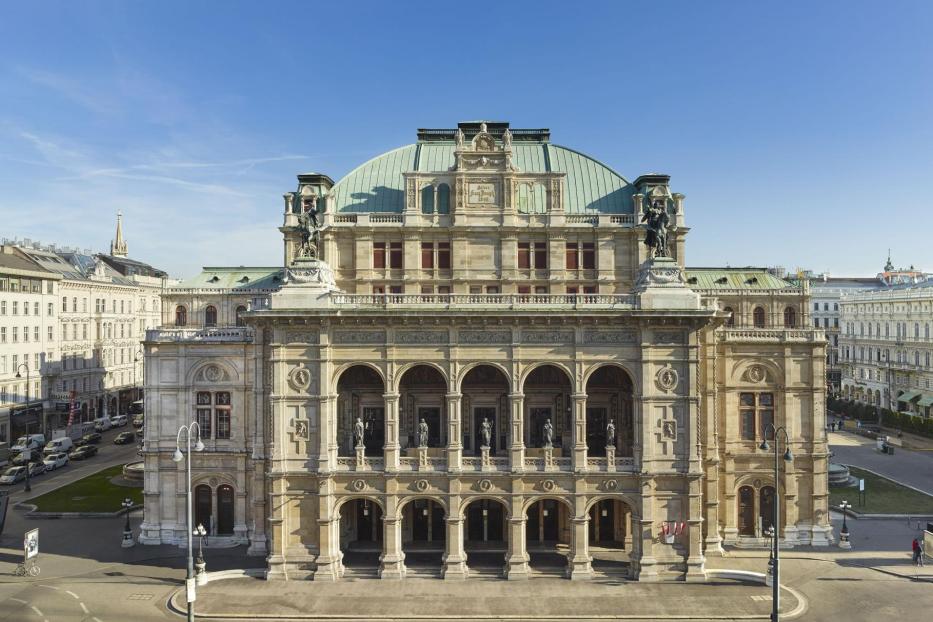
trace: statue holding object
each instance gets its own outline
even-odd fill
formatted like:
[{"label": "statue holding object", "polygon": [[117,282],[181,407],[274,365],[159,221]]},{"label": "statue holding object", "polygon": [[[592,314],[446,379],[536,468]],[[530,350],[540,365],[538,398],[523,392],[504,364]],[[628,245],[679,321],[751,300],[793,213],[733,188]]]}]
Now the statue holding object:
[{"label": "statue holding object", "polygon": [[324,228],[318,218],[320,211],[318,208],[318,197],[315,195],[303,199],[302,207],[302,211],[299,215],[298,219],[301,232],[301,244],[298,250],[297,258],[317,258],[318,254],[318,246],[320,235],[320,231]]},{"label": "statue holding object", "polygon": [[641,221],[647,225],[647,232],[645,243],[651,250],[649,254],[650,258],[669,257],[667,241],[669,220],[667,209],[667,198],[655,196],[651,201],[649,208],[645,209]]}]

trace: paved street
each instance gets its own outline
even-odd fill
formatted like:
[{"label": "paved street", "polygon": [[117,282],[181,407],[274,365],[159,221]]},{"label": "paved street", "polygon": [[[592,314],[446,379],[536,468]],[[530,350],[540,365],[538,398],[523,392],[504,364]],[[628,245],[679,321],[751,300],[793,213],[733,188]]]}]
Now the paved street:
[{"label": "paved street", "polygon": [[889,478],[910,485],[933,495],[933,452],[921,452],[898,448],[893,455],[883,454],[877,450],[875,441],[848,431],[829,433],[830,448],[834,455],[832,462],[864,467]]}]

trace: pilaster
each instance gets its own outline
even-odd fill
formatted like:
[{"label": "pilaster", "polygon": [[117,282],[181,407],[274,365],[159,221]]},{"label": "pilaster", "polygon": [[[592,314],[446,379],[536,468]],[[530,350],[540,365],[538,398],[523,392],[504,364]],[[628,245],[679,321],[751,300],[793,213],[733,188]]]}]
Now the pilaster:
[{"label": "pilaster", "polygon": [[447,433],[448,442],[447,449],[447,468],[449,472],[455,473],[460,471],[462,467],[462,451],[463,447],[462,443],[461,422],[461,393],[447,393],[445,397],[447,401],[447,416],[448,420],[447,425],[448,428]]},{"label": "pilaster", "polygon": [[399,426],[398,413],[399,393],[387,393],[383,395],[385,402],[385,434],[384,457],[384,467],[386,472],[397,472],[399,468],[400,449],[399,444]]},{"label": "pilaster", "polygon": [[467,559],[464,548],[464,520],[462,516],[457,516],[446,519],[446,550],[443,558],[442,577],[446,580],[462,580],[468,577]]},{"label": "pilaster", "polygon": [[383,552],[380,557],[379,578],[384,579],[401,579],[405,577],[406,571],[404,560],[405,556],[402,550],[402,521],[400,516],[385,516],[384,523]]},{"label": "pilaster", "polygon": [[586,424],[586,404],[587,396],[583,393],[576,393],[571,396],[573,400],[573,468],[574,472],[585,472],[587,468]]},{"label": "pilaster", "polygon": [[[521,580],[530,578],[529,557],[526,548],[526,519],[521,510],[522,501],[513,500],[512,507],[513,516],[508,519],[509,531],[508,551],[506,557],[505,575],[508,580]],[[519,516],[515,518],[516,506]]]},{"label": "pilaster", "polygon": [[576,517],[572,519],[573,526],[571,551],[568,560],[567,572],[571,580],[587,580],[592,578],[593,574],[591,563],[591,558],[588,553],[588,528],[589,518],[587,514],[582,517]]},{"label": "pilaster", "polygon": [[509,394],[511,406],[511,434],[510,457],[511,468],[512,472],[520,472],[524,470],[524,425],[523,427],[524,418],[523,413],[524,395],[520,393]]}]

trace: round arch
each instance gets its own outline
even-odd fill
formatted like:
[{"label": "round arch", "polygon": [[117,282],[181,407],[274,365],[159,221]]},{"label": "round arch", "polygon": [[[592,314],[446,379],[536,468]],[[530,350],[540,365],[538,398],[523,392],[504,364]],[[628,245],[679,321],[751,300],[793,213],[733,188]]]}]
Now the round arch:
[{"label": "round arch", "polygon": [[465,512],[469,505],[476,501],[487,500],[495,501],[501,504],[504,508],[506,521],[511,518],[511,509],[508,498],[506,498],[490,494],[477,494],[462,498],[460,505],[458,517],[463,517]]},{"label": "round arch", "polygon": [[632,511],[633,515],[638,515],[637,510],[638,506],[634,500],[626,495],[618,493],[609,493],[607,494],[600,494],[588,499],[586,502],[584,513],[588,515],[590,511],[598,502],[608,500],[618,501],[627,505]]},{"label": "round arch", "polygon": [[343,374],[350,369],[357,366],[367,367],[376,372],[382,382],[384,390],[388,386],[385,372],[378,365],[364,361],[359,361],[357,362],[350,362],[340,365],[334,372],[332,376],[332,382],[331,386],[334,391],[339,385],[340,379]]},{"label": "round arch", "polygon": [[483,366],[493,367],[502,374],[504,380],[508,387],[510,392],[514,391],[512,384],[512,379],[508,370],[502,364],[495,362],[480,361],[467,364],[460,370],[456,380],[456,392],[462,393],[462,385],[469,372],[478,367]]},{"label": "round arch", "polygon": [[434,362],[426,361],[407,362],[397,369],[394,375],[394,385],[392,388],[392,392],[399,393],[401,388],[404,377],[410,371],[420,366],[426,366],[435,369],[441,376],[444,380],[447,387],[447,392],[450,392],[450,388],[451,382],[448,370]]},{"label": "round arch", "polygon": [[543,361],[541,362],[536,362],[530,365],[522,371],[519,377],[518,384],[519,390],[524,393],[525,384],[528,379],[535,370],[543,367],[550,366],[558,369],[562,371],[566,377],[572,393],[578,392],[572,371],[563,363],[557,362]]},{"label": "round arch", "polygon": [[625,374],[635,388],[637,375],[623,363],[614,361],[606,361],[597,363],[586,368],[582,381],[582,389],[584,393],[592,375],[602,368],[607,366],[617,368]]},{"label": "round arch", "polygon": [[[186,375],[186,381],[188,385],[193,385],[206,382],[212,385],[223,384],[235,384],[240,380],[240,376],[236,369],[225,360],[211,358],[213,359],[202,359],[190,367]],[[219,368],[222,372],[220,378],[215,380],[210,378],[205,374],[210,367]]]},{"label": "round arch", "polygon": [[549,500],[557,501],[564,505],[571,517],[576,517],[573,502],[566,497],[554,494],[544,494],[542,495],[537,495],[525,501],[522,508],[522,513],[527,514],[530,508],[536,503],[540,501]]},{"label": "round arch", "polygon": [[730,379],[741,380],[751,366],[758,366],[764,368],[766,372],[766,376],[762,383],[775,382],[779,383],[780,379],[784,377],[784,372],[781,366],[769,360],[761,358],[746,358],[740,360],[733,364]]},{"label": "round arch", "polygon": [[363,500],[370,501],[376,504],[385,516],[385,505],[382,499],[377,495],[363,493],[359,494],[350,494],[343,496],[341,496],[336,500],[332,511],[335,516],[338,515],[342,507],[348,502],[358,500]]},{"label": "round arch", "polygon": [[441,507],[446,515],[449,515],[449,509],[446,501],[440,495],[424,494],[412,494],[400,498],[395,508],[396,513],[395,516],[401,516],[405,506],[412,502],[420,499],[432,501]]}]

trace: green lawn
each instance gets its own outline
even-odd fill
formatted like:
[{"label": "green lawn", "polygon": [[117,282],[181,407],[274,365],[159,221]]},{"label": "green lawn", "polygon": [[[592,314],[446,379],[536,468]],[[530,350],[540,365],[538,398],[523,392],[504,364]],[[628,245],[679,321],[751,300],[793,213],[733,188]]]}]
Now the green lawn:
[{"label": "green lawn", "polygon": [[859,505],[858,486],[848,487],[830,487],[830,505],[837,507],[844,498],[850,503],[854,511],[862,513],[895,514],[910,514],[933,513],[933,498],[897,484],[889,480],[854,467],[850,467],[850,472],[853,477],[865,479],[865,505]]},{"label": "green lawn", "polygon": [[116,465],[76,481],[63,487],[28,501],[36,505],[38,511],[47,512],[112,512],[120,510],[123,500],[128,497],[136,504],[142,504],[142,488],[118,486],[109,482],[112,478],[122,474],[123,465]]}]

